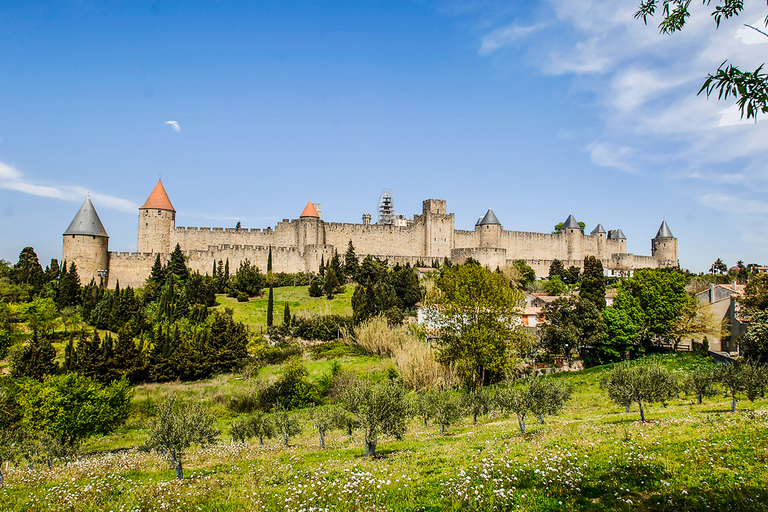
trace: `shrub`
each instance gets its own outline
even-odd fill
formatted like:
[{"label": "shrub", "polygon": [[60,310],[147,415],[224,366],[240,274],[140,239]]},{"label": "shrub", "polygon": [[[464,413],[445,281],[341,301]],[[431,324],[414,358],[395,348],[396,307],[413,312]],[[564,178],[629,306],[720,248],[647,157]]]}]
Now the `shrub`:
[{"label": "shrub", "polygon": [[437,387],[447,388],[454,387],[456,382],[455,375],[451,369],[436,361],[434,348],[426,342],[411,335],[407,337],[403,343],[393,350],[392,357],[398,372],[407,388],[415,390],[419,390]]},{"label": "shrub", "polygon": [[237,301],[240,302],[247,302],[249,301],[249,297],[247,293],[243,292],[239,292],[237,295]]}]

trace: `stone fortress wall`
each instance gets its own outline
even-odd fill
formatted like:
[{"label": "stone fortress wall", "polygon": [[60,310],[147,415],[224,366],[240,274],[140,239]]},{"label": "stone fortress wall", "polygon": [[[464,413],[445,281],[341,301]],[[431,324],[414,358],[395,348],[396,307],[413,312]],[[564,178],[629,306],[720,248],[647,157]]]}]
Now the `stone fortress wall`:
[{"label": "stone fortress wall", "polygon": [[402,226],[370,224],[365,215],[363,224],[329,223],[321,220],[311,202],[299,219],[281,221],[273,228],[255,229],[175,227],[175,212],[159,182],[151,197],[139,211],[139,236],[136,253],[107,252],[106,244],[89,244],[88,252],[65,238],[64,259],[78,262],[78,267],[84,270],[80,278],[86,283],[92,276],[98,283],[99,277],[88,274],[95,268],[108,268],[107,286],[112,287],[119,281],[121,286],[142,287],[158,253],[165,262],[177,243],[187,257],[190,268],[203,274],[211,274],[215,262],[228,260],[231,274],[245,259],[265,271],[271,246],[274,272],[317,272],[321,261],[329,262],[336,250],[343,257],[350,239],[359,258],[371,255],[396,263],[415,265],[419,260],[427,265],[449,258],[457,264],[473,258],[489,268],[502,267],[522,258],[535,270],[538,277],[547,276],[551,262],[558,258],[566,266],[582,267],[584,256],[594,256],[601,260],[608,274],[677,264],[677,240],[665,231],[668,236],[652,238],[652,256],[639,256],[626,253],[626,238],[612,238],[603,231],[585,235],[578,229],[564,229],[558,234],[505,231],[490,209],[485,218],[492,220],[476,226],[474,231],[456,230],[454,214],[447,212],[446,200],[427,199],[423,203],[423,210]]}]

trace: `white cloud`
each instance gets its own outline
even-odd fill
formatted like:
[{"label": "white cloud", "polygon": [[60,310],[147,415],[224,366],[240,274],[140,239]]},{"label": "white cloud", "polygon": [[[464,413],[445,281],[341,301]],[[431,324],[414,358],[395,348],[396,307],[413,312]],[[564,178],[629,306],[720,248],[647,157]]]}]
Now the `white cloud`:
[{"label": "white cloud", "polygon": [[765,18],[762,17],[750,23],[745,24],[751,26],[744,26],[737,31],[735,37],[741,40],[742,43],[747,45],[762,44],[768,43],[768,38],[765,34],[768,30],[765,26]]},{"label": "white cloud", "polygon": [[170,125],[176,132],[180,132],[182,130],[181,129],[178,122],[176,121],[166,121],[165,123],[166,125]]},{"label": "white cloud", "polygon": [[627,171],[632,171],[633,167],[628,161],[631,157],[633,152],[631,148],[625,146],[619,147],[609,143],[602,143],[594,142],[587,147],[588,151],[589,149],[591,161],[597,165],[604,167],[616,168]]},{"label": "white cloud", "polygon": [[[16,191],[35,196],[54,198],[74,202],[82,202],[89,192],[86,188],[79,186],[70,186],[62,185],[58,186],[40,185],[32,183],[24,178],[21,172],[4,163],[0,162],[0,188]],[[91,197],[101,206],[125,212],[135,212],[139,205],[124,199],[96,192],[90,192]]]},{"label": "white cloud", "polygon": [[534,32],[544,26],[544,24],[540,24],[529,26],[521,26],[514,23],[495,30],[483,38],[481,47],[478,52],[482,55],[486,55],[491,53],[504,46],[506,46]]},{"label": "white cloud", "polygon": [[713,193],[701,196],[700,201],[703,205],[714,208],[719,210],[742,215],[746,214],[751,215],[755,214],[762,215],[768,214],[768,203],[762,201],[740,198],[720,193]]}]

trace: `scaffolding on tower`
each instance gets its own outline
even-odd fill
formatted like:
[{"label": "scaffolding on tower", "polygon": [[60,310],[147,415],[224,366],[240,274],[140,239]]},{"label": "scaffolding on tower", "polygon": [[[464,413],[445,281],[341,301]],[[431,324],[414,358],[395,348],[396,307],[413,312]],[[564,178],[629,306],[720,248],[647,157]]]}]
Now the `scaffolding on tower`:
[{"label": "scaffolding on tower", "polygon": [[392,202],[392,194],[391,190],[387,190],[385,189],[380,196],[379,207],[378,224],[383,225],[391,225],[395,216],[394,208]]}]

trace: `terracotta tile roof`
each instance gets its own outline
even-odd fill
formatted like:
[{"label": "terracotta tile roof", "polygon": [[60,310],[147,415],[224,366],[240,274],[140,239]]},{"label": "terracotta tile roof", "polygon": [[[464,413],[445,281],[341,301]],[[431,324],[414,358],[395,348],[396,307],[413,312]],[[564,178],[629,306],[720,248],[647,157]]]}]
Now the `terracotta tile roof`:
[{"label": "terracotta tile roof", "polygon": [[300,218],[321,218],[317,211],[312,201],[309,201],[300,216]]},{"label": "terracotta tile roof", "polygon": [[160,180],[143,206],[139,209],[154,209],[175,211]]}]

